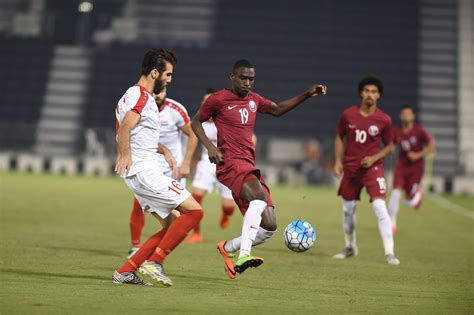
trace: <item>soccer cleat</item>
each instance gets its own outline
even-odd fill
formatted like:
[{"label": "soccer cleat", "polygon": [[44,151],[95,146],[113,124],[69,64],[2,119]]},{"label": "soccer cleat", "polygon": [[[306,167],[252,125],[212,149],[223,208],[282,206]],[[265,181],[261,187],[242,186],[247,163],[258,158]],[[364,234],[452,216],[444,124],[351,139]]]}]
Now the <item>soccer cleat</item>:
[{"label": "soccer cleat", "polygon": [[226,242],[225,241],[221,241],[217,243],[217,248],[224,259],[224,263],[225,263],[224,267],[227,274],[230,279],[235,279],[236,277],[236,273],[234,267],[233,262],[230,256],[230,253],[225,252],[224,246]]},{"label": "soccer cleat", "polygon": [[188,244],[202,243],[203,241],[203,239],[202,234],[198,233],[193,233],[193,234],[189,236],[189,238],[184,242]]},{"label": "soccer cleat", "polygon": [[243,273],[246,269],[251,268],[255,268],[259,266],[264,262],[263,258],[249,255],[245,255],[237,260],[236,264],[234,266],[235,271],[239,273]]},{"label": "soccer cleat", "polygon": [[129,259],[141,248],[139,247],[132,247],[132,249],[128,252],[127,257],[127,259]]},{"label": "soccer cleat", "polygon": [[170,278],[165,274],[163,266],[159,263],[154,261],[146,261],[139,267],[138,271],[142,274],[148,276],[156,281],[160,284],[166,287],[172,286],[172,282]]},{"label": "soccer cleat", "polygon": [[230,224],[230,216],[225,214],[226,213],[222,213],[221,216],[220,222],[219,224],[221,229],[226,229]]},{"label": "soccer cleat", "polygon": [[399,259],[398,259],[392,254],[388,255],[386,255],[386,260],[389,265],[399,265],[400,263]]},{"label": "soccer cleat", "polygon": [[333,259],[344,259],[349,258],[353,256],[357,256],[358,254],[358,250],[357,246],[353,246],[355,247],[348,247],[344,248],[341,252],[333,256]]},{"label": "soccer cleat", "polygon": [[150,286],[153,284],[145,281],[135,274],[135,272],[126,272],[120,273],[117,271],[115,271],[112,279],[114,284],[127,284],[142,285],[146,285]]}]

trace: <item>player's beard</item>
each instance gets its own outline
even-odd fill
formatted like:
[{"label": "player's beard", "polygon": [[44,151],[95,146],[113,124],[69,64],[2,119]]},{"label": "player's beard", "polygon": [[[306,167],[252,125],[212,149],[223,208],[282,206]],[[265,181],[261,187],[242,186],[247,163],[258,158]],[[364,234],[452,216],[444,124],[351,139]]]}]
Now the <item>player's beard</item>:
[{"label": "player's beard", "polygon": [[162,79],[157,79],[156,81],[155,79],[155,84],[153,89],[153,93],[156,94],[160,94],[165,86],[164,82],[162,81],[160,80]]}]

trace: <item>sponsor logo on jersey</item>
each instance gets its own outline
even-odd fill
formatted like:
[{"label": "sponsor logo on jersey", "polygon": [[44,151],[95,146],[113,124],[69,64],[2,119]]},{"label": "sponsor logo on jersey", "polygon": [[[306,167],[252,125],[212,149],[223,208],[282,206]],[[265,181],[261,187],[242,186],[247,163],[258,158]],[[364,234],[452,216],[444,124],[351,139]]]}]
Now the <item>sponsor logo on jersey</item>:
[{"label": "sponsor logo on jersey", "polygon": [[354,124],[350,124],[347,126],[351,129],[357,128],[356,127],[356,125]]},{"label": "sponsor logo on jersey", "polygon": [[227,109],[228,107],[228,110],[232,110],[234,108],[238,106],[236,105],[232,105],[234,106],[228,105]]},{"label": "sponsor logo on jersey", "polygon": [[375,125],[371,125],[368,129],[368,131],[369,135],[374,136],[378,135],[379,133],[379,128]]},{"label": "sponsor logo on jersey", "polygon": [[257,111],[257,107],[255,102],[254,100],[250,100],[248,106],[249,104],[249,107],[252,112],[256,112]]}]

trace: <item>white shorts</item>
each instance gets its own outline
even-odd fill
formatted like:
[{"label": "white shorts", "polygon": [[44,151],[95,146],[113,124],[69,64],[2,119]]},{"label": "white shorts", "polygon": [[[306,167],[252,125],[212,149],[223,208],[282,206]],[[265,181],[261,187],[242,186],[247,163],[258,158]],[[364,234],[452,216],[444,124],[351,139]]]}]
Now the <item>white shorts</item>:
[{"label": "white shorts", "polygon": [[197,188],[205,190],[210,193],[215,187],[219,194],[224,198],[233,200],[232,193],[230,189],[218,181],[216,175],[216,165],[204,160],[201,160],[197,163],[195,175],[192,185],[193,188]]},{"label": "white shorts", "polygon": [[[159,165],[164,175],[168,177],[173,178],[172,170],[171,169],[166,161],[164,162],[160,160],[160,161]],[[181,178],[181,179],[177,181],[184,187],[186,187],[186,178]]]},{"label": "white shorts", "polygon": [[171,211],[187,199],[191,194],[177,181],[165,175],[158,169],[154,168],[155,169],[146,169],[134,175],[124,178],[125,181],[128,186],[134,193],[137,199],[145,212],[156,212],[161,218],[165,218],[169,215]]}]

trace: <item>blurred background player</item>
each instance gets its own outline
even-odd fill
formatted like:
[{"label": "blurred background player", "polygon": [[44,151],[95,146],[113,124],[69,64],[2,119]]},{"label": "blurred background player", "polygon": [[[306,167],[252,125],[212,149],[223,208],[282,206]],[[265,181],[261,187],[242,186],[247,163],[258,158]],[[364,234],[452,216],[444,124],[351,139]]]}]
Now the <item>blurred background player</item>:
[{"label": "blurred background player", "polygon": [[[159,157],[159,163],[164,175],[179,180],[180,184],[184,187],[186,186],[186,178],[190,172],[190,166],[195,149],[197,145],[197,139],[192,130],[190,124],[190,118],[185,107],[176,101],[170,98],[166,98],[166,93],[165,97],[155,96],[155,100],[159,108],[161,128],[160,131],[160,143],[168,148],[179,166],[175,175],[162,154]],[[135,197],[132,211],[130,217],[130,231],[132,247],[127,256],[129,258],[137,251],[140,246],[142,231],[145,223],[145,219],[142,208]],[[183,135],[188,138],[186,150],[184,156],[182,151],[181,138]],[[180,214],[174,211],[171,216],[175,217]]]},{"label": "blurred background player", "polygon": [[[241,273],[250,267],[257,267],[263,263],[263,258],[251,256],[251,246],[266,242],[275,232],[277,227],[273,203],[270,196],[270,192],[260,172],[255,166],[255,150],[252,139],[257,112],[266,113],[275,116],[281,116],[309,98],[318,95],[326,95],[326,87],[322,85],[314,85],[308,90],[298,95],[277,104],[252,91],[255,78],[255,70],[252,64],[247,60],[239,60],[234,64],[230,77],[233,89],[224,89],[212,94],[207,99],[193,118],[192,127],[197,137],[206,148],[211,162],[216,164],[217,177],[219,181],[231,189],[234,199],[244,217],[241,236],[231,240],[218,242],[218,248],[225,261],[225,269],[228,275],[233,280],[236,276],[236,272]],[[217,129],[217,148],[206,135],[202,125],[208,118],[213,118]],[[235,266],[228,254],[241,250]]]},{"label": "blurred background player", "polygon": [[[386,192],[386,185],[383,170],[383,158],[392,153],[394,149],[391,118],[376,106],[383,93],[383,82],[375,77],[369,76],[364,78],[359,82],[358,89],[362,104],[352,106],[344,111],[338,123],[335,140],[335,160],[334,171],[337,177],[342,177],[338,193],[343,198],[343,228],[345,239],[345,248],[332,258],[343,259],[359,254],[356,242],[356,203],[360,198],[361,189],[365,186],[377,218],[380,233],[384,247],[387,264],[396,265],[400,263],[394,254],[394,244],[391,226],[391,221],[387,209],[385,200]],[[380,150],[382,140],[385,146]],[[344,138],[347,145],[344,150]]]},{"label": "blurred background player", "polygon": [[136,275],[137,270],[163,285],[168,286],[172,285],[172,281],[164,272],[163,263],[168,254],[182,242],[192,228],[202,219],[203,211],[200,205],[182,185],[174,179],[164,175],[160,168],[159,153],[167,154],[167,161],[174,159],[164,145],[159,144],[160,136],[160,113],[152,94],[159,94],[171,81],[176,58],[173,53],[163,49],[152,49],[145,54],[142,64],[141,75],[137,84],[129,88],[119,101],[116,110],[116,120],[118,150],[115,168],[115,172],[121,176],[130,189],[134,193],[142,208],[161,220],[166,220],[174,208],[182,214],[160,231],[149,238],[132,257],[113,273],[113,282],[142,285],[149,284]]},{"label": "blurred background player", "polygon": [[392,223],[392,230],[394,235],[397,229],[397,215],[399,208],[399,202],[402,190],[405,192],[405,198],[408,206],[417,209],[421,206],[423,192],[422,191],[421,183],[424,171],[424,159],[429,155],[435,154],[435,146],[433,137],[419,124],[415,122],[416,116],[412,107],[406,105],[401,108],[400,115],[400,125],[394,129],[394,143],[399,145],[399,153],[394,171],[394,177],[393,188],[389,202],[388,207]]},{"label": "blurred background player", "polygon": [[[234,211],[234,202],[231,190],[218,181],[216,175],[216,165],[210,162],[207,150],[204,146],[202,146],[201,157],[197,164],[194,179],[192,185],[192,195],[201,205],[203,199],[206,194],[211,192],[215,187],[221,197],[222,212],[219,226],[223,229],[227,228],[230,223],[230,217]],[[217,146],[217,129],[211,117],[210,119],[202,124],[204,130],[207,137]],[[200,229],[200,223],[194,228],[193,232],[186,241],[186,243],[199,243],[203,241],[202,235]],[[205,102],[210,95],[217,90],[210,88],[205,91],[201,105]]]}]

